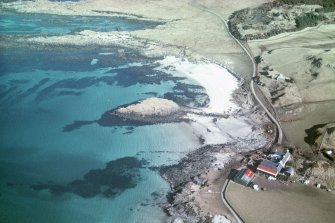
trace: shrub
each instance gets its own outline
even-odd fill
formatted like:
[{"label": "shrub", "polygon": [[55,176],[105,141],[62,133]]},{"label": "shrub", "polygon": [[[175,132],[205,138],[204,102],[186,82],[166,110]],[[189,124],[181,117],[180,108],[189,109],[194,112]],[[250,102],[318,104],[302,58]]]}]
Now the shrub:
[{"label": "shrub", "polygon": [[297,29],[302,29],[306,27],[315,26],[318,24],[318,21],[321,21],[325,19],[325,17],[323,16],[312,13],[307,13],[307,14],[300,16],[296,17],[295,21]]}]

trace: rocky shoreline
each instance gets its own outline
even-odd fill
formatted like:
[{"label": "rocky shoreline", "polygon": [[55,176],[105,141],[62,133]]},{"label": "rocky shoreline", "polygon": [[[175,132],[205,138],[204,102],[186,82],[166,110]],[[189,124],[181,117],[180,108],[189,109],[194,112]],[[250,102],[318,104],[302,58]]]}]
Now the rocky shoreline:
[{"label": "rocky shoreline", "polygon": [[[220,218],[222,222],[231,222],[233,218],[228,211],[224,210],[225,208],[222,203],[220,194],[223,183],[229,173],[231,168],[237,166],[242,156],[239,153],[239,148],[236,148],[234,144],[223,144],[219,145],[207,145],[196,150],[190,153],[177,164],[169,166],[164,166],[160,168],[160,175],[171,184],[171,193],[168,194],[168,204],[163,207],[165,211],[170,217],[170,222],[214,222],[213,218]],[[204,210],[205,209],[199,201],[202,193],[212,194],[218,199],[220,212]],[[210,186],[212,186],[216,183],[217,191],[213,192]],[[215,202],[213,202],[212,206],[216,206]],[[215,175],[213,182],[213,175]]]}]

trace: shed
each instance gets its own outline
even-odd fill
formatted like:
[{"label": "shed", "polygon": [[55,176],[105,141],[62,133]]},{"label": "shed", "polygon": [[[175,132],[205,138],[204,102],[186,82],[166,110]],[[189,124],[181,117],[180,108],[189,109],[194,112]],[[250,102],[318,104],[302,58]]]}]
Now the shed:
[{"label": "shed", "polygon": [[248,186],[250,184],[254,177],[254,172],[252,170],[248,169],[242,169],[238,172],[237,172],[233,179],[236,183],[243,184],[241,185]]}]

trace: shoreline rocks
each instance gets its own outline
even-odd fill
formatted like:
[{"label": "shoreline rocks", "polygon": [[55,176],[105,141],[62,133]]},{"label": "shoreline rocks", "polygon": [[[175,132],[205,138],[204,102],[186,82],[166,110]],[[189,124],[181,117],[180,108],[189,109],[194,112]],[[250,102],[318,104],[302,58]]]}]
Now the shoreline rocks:
[{"label": "shoreline rocks", "polygon": [[230,165],[230,162],[234,160],[231,154],[234,153],[236,156],[237,148],[235,153],[230,147],[234,145],[207,145],[196,150],[190,153],[177,164],[168,166],[162,166],[159,171],[162,177],[169,182],[172,191],[167,196],[169,203],[163,207],[164,211],[170,216],[170,222],[212,222],[213,218],[209,213],[204,213],[194,200],[194,193],[199,189],[208,186],[208,177],[207,172],[217,169],[215,164],[218,160],[216,155],[219,153],[228,155],[224,165]]}]

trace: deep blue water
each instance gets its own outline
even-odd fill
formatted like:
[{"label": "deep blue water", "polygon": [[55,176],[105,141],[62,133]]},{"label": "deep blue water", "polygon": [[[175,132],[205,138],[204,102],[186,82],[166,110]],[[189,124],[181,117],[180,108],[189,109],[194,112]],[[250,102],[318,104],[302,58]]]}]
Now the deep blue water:
[{"label": "deep blue water", "polygon": [[91,16],[69,16],[45,14],[15,14],[7,13],[7,15],[0,15],[0,34],[15,35],[63,35],[81,31],[84,30],[90,30],[103,32],[116,31],[130,31],[142,29],[150,29],[162,24],[164,24],[160,22],[139,20],[123,18],[124,17],[113,17]]},{"label": "deep blue water", "polygon": [[[15,48],[3,49],[0,53],[0,135],[0,222],[115,222],[161,222],[165,216],[158,204],[166,201],[165,196],[170,186],[154,171],[150,167],[177,162],[186,153],[199,145],[196,137],[183,129],[182,123],[137,126],[130,123],[126,125],[104,126],[96,122],[105,112],[116,107],[150,97],[172,98],[184,105],[194,104],[202,106],[207,97],[202,89],[186,78],[173,75],[157,70],[159,58],[147,58],[142,56],[135,50],[127,48],[73,47],[46,49],[37,49],[23,46]],[[67,132],[65,127],[78,120],[90,123]]]}]

